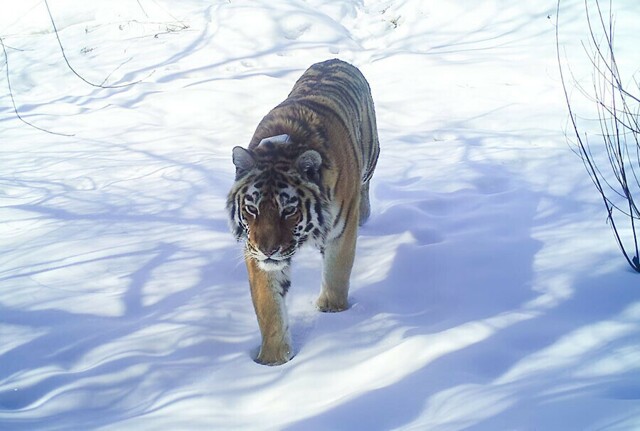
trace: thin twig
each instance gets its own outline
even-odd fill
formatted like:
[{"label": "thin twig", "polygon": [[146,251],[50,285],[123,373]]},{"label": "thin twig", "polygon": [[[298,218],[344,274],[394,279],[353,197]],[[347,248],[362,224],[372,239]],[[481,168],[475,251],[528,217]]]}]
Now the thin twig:
[{"label": "thin twig", "polygon": [[47,0],[44,0],[45,5],[59,46],[64,60],[70,70],[80,79],[84,82],[91,86],[99,88],[109,88],[107,89],[121,88],[133,85],[142,82],[142,80],[137,81],[129,83],[118,85],[112,85],[106,86],[101,84],[97,84],[90,81],[85,78],[76,71],[70,63],[66,55],[63,44],[62,44],[56,24],[49,7]]},{"label": "thin twig", "polygon": [[4,42],[1,36],[0,39],[0,45],[2,45],[3,52],[5,61],[5,66],[7,85],[14,112],[16,116],[20,121],[29,126],[36,129],[50,134],[69,137],[76,135],[73,134],[69,134],[57,132],[52,131],[38,126],[24,119],[20,114],[17,107],[14,96],[13,91],[11,84],[9,68],[9,61],[8,56]]}]

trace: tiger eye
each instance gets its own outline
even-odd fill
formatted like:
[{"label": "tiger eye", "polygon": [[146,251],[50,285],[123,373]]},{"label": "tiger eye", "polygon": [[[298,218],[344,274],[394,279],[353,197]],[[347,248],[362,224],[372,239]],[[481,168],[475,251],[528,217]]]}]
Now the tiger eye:
[{"label": "tiger eye", "polygon": [[287,218],[293,215],[297,212],[298,208],[295,206],[289,206],[291,207],[287,207],[282,210],[282,216],[286,218]]},{"label": "tiger eye", "polygon": [[253,218],[257,217],[257,211],[254,207],[246,205],[243,208],[243,212],[246,214],[250,215]]}]

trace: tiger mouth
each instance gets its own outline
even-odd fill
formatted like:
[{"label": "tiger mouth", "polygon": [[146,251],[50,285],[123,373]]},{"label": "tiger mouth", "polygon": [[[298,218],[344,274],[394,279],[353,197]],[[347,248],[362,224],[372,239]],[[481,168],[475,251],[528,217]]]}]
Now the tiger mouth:
[{"label": "tiger mouth", "polygon": [[269,270],[277,270],[283,268],[290,263],[291,258],[295,252],[295,246],[283,252],[277,253],[269,256],[259,251],[260,250],[251,243],[247,243],[250,256],[254,259],[262,269]]},{"label": "tiger mouth", "polygon": [[291,255],[287,255],[289,256],[276,256],[266,257],[258,260],[264,263],[270,264],[274,264],[278,265],[280,264],[287,263],[290,261]]}]

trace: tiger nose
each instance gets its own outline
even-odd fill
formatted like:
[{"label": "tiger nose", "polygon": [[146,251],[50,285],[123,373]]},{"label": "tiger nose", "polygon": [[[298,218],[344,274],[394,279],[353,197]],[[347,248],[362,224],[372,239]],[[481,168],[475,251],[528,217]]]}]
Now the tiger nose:
[{"label": "tiger nose", "polygon": [[260,250],[265,256],[270,257],[277,253],[279,251],[280,247],[278,246],[262,246],[264,247],[260,247]]}]

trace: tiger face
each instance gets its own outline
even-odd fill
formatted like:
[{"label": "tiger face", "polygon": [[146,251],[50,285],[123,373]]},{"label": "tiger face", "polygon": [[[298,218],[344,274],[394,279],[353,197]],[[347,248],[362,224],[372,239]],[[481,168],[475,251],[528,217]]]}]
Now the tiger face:
[{"label": "tiger face", "polygon": [[308,241],[320,242],[324,239],[326,206],[320,200],[319,186],[317,181],[321,164],[321,156],[315,151],[308,151],[299,156],[293,163],[266,157],[266,161],[257,154],[236,146],[233,153],[233,159],[236,166],[236,182],[229,196],[227,206],[233,231],[237,240],[245,240],[247,257],[255,259],[261,269],[268,271],[281,270],[288,266],[297,249]]}]

